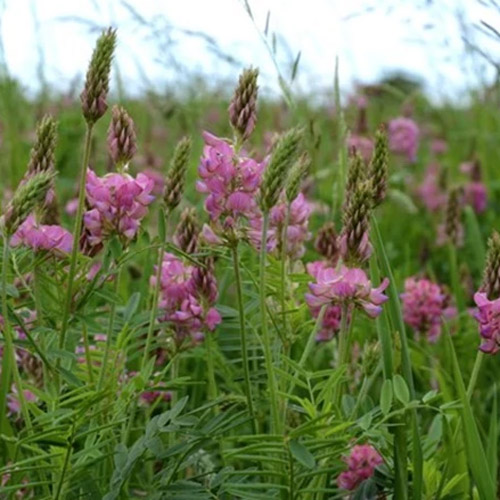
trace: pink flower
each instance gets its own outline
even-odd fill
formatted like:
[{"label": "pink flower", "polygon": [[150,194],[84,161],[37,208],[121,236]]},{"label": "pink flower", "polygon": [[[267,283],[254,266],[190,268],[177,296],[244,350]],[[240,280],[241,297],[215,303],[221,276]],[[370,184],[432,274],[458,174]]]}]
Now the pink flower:
[{"label": "pink flower", "polygon": [[381,306],[388,298],[383,293],[389,283],[386,277],[378,288],[373,288],[364,271],[358,268],[349,268],[342,266],[337,269],[326,267],[319,270],[316,276],[316,283],[310,283],[309,287],[312,293],[306,294],[306,301],[311,308],[316,308],[328,304],[336,305],[343,304],[352,304],[364,310],[367,315],[373,318],[379,315],[382,310]]},{"label": "pink flower", "polygon": [[430,342],[436,342],[441,333],[441,318],[451,318],[455,316],[457,312],[455,307],[449,306],[449,297],[444,293],[439,285],[426,279],[419,279],[412,277],[405,280],[405,291],[401,296],[403,307],[403,314],[405,322],[420,333],[427,334]]},{"label": "pink flower", "polygon": [[428,166],[425,174],[423,182],[418,186],[416,191],[423,204],[426,206],[429,211],[433,212],[437,211],[446,205],[447,197],[446,192],[439,186],[439,164],[433,163]]},{"label": "pink flower", "polygon": [[362,157],[366,163],[369,163],[371,159],[373,154],[374,146],[373,140],[369,138],[360,135],[354,134],[350,134],[347,140],[347,146],[349,151],[355,149]]},{"label": "pink flower", "polygon": [[405,155],[409,162],[415,162],[418,146],[420,133],[417,124],[412,119],[404,117],[399,117],[390,121],[388,126],[389,144],[390,149],[395,153]]},{"label": "pink flower", "polygon": [[443,139],[433,139],[431,143],[431,150],[433,154],[437,155],[441,155],[447,152],[448,148],[448,146],[447,142]]},{"label": "pink flower", "polygon": [[142,219],[147,213],[147,207],[153,200],[152,192],[154,188],[154,180],[141,173],[134,179],[131,175],[114,173],[99,178],[90,168],[87,172],[86,193],[89,209],[84,215],[84,224],[89,233],[88,240],[91,246],[97,245],[112,234],[118,234],[126,243],[135,237]]},{"label": "pink flower", "polygon": [[[309,217],[312,211],[312,206],[307,201],[301,192],[290,205],[290,211],[287,230],[286,252],[291,258],[296,259],[300,258],[305,252],[305,248],[304,243],[311,238],[311,234],[308,229]],[[283,230],[287,212],[287,203],[282,202],[271,209],[269,219],[269,226],[267,234],[267,243],[266,247],[269,252],[276,250],[281,250]],[[250,229],[248,235],[252,244],[259,250],[262,236],[262,217],[260,214],[250,220]]]},{"label": "pink flower", "polygon": [[348,466],[348,470],[341,473],[337,479],[337,483],[340,488],[351,491],[356,489],[363,481],[373,476],[376,467],[382,464],[383,460],[378,451],[369,444],[353,446],[349,457],[344,457],[344,460]]},{"label": "pink flower", "polygon": [[57,251],[65,253],[70,253],[73,243],[73,238],[70,232],[58,225],[45,225],[37,224],[33,215],[30,215],[19,227],[12,237],[11,242],[12,246],[16,246],[23,245],[31,248],[36,251],[38,250]]},{"label": "pink flower", "polygon": [[486,187],[482,182],[476,181],[477,182],[471,181],[464,186],[464,190],[465,202],[470,205],[477,214],[483,213],[486,209],[487,203],[487,191]]},{"label": "pink flower", "polygon": [[162,195],[164,187],[165,182],[165,178],[163,174],[158,170],[151,167],[147,167],[143,172],[143,174],[153,181],[154,185],[152,192],[153,195],[158,196]]},{"label": "pink flower", "polygon": [[[17,388],[13,384],[10,392],[7,397],[7,405],[10,414],[20,413],[21,409]],[[24,397],[27,402],[35,402],[37,399],[36,395],[30,390],[24,389],[23,392]]]},{"label": "pink flower", "polygon": [[65,211],[68,215],[72,216],[76,215],[78,207],[78,198],[73,198],[68,201],[65,207]]},{"label": "pink flower", "polygon": [[261,182],[261,178],[265,165],[247,157],[237,155],[232,146],[225,141],[207,132],[203,132],[205,145],[198,171],[201,179],[197,183],[197,190],[208,195],[205,202],[205,207],[212,221],[222,219],[222,225],[226,224],[224,219],[229,218],[234,221],[241,217],[249,218],[256,215],[257,206],[256,195]]},{"label": "pink flower", "polygon": [[477,292],[474,296],[474,300],[478,308],[473,315],[479,324],[479,331],[481,336],[484,340],[479,349],[485,353],[496,354],[500,348],[500,298],[490,301],[485,293]]}]

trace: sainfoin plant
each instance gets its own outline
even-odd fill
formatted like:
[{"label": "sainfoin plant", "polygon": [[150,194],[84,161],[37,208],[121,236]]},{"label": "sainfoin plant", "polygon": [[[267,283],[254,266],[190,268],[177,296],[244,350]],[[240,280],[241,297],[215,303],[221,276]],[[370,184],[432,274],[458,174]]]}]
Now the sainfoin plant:
[{"label": "sainfoin plant", "polygon": [[[497,499],[498,457],[497,353],[500,349],[500,240],[488,159],[478,145],[471,162],[456,143],[461,131],[443,130],[448,140],[432,138],[429,115],[414,107],[411,117],[384,97],[358,95],[332,117],[329,109],[283,108],[258,98],[259,71],[251,67],[242,71],[229,104],[202,123],[185,109],[167,127],[133,100],[111,106],[110,81],[117,32],[109,28],[98,37],[78,104],[70,109],[83,145],[78,149],[68,116],[44,116],[38,124],[24,169],[3,195],[0,335],[0,498],[73,499],[335,499]],[[322,141],[313,122],[324,115]],[[358,123],[348,122],[352,110]]]}]

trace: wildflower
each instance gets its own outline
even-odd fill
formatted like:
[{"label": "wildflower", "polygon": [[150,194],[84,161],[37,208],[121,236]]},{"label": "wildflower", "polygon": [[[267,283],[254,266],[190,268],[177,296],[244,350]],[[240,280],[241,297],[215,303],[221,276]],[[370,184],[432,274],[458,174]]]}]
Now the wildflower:
[{"label": "wildflower", "polygon": [[418,126],[412,119],[405,117],[399,117],[390,121],[388,126],[389,140],[389,148],[395,153],[405,155],[409,162],[415,162],[419,139],[419,134],[420,134]]},{"label": "wildflower", "polygon": [[230,122],[233,128],[239,135],[243,141],[247,139],[254,130],[257,118],[256,113],[256,105],[258,89],[257,83],[258,71],[257,69],[250,68],[243,71],[239,78],[239,82],[229,107],[229,116]]},{"label": "wildflower", "polygon": [[83,215],[84,227],[89,232],[88,239],[91,246],[97,245],[114,233],[126,242],[131,241],[135,236],[139,228],[140,222],[147,212],[147,207],[155,198],[150,194],[154,185],[153,181],[143,174],[139,173],[135,179],[128,174],[111,173],[99,178],[90,168],[87,172],[86,187],[86,193],[89,210]]},{"label": "wildflower", "polygon": [[464,187],[464,194],[465,202],[473,208],[474,212],[478,214],[482,213],[486,210],[487,204],[487,190],[485,185],[481,182],[475,182],[474,181],[467,183]]},{"label": "wildflower", "polygon": [[500,236],[498,232],[494,231],[488,241],[488,249],[482,285],[480,291],[486,293],[488,298],[500,297]]},{"label": "wildflower", "polygon": [[83,114],[88,124],[92,124],[102,117],[106,111],[108,106],[106,101],[109,90],[109,80],[111,65],[116,44],[116,31],[108,27],[101,35],[97,41],[88,69],[84,88],[80,96]]},{"label": "wildflower", "polygon": [[193,208],[187,208],[182,212],[180,221],[174,235],[174,241],[179,248],[184,252],[188,254],[192,254],[196,252],[198,245],[199,224],[196,215],[196,210]]},{"label": "wildflower", "polygon": [[500,298],[489,300],[486,293],[477,292],[474,296],[474,300],[478,308],[474,315],[479,324],[479,332],[484,341],[479,348],[482,351],[489,354],[496,354],[500,348]]},{"label": "wildflower", "polygon": [[431,152],[436,155],[442,155],[447,152],[448,148],[448,146],[447,142],[443,139],[435,138],[437,139],[432,140],[431,145]]},{"label": "wildflower", "polygon": [[[308,230],[308,223],[312,208],[305,198],[300,192],[290,205],[286,238],[286,242],[282,242],[284,224],[287,216],[288,204],[284,202],[280,203],[272,208],[270,212],[269,223],[269,227],[267,233],[267,249],[270,253],[276,250],[280,252],[283,245],[286,245],[286,252],[291,258],[296,259],[300,258],[305,252],[304,242],[311,238],[311,234]],[[261,243],[262,219],[260,215],[251,219],[250,224],[249,238],[253,245],[259,250]]]},{"label": "wildflower", "polygon": [[425,173],[423,182],[418,186],[416,191],[418,196],[429,211],[433,212],[437,211],[446,205],[447,196],[440,184],[440,179],[439,164],[435,163],[431,163],[428,167]]},{"label": "wildflower", "polygon": [[349,134],[347,141],[347,147],[349,151],[356,151],[367,165],[369,163],[374,151],[374,144],[372,139],[356,134]]},{"label": "wildflower", "polygon": [[348,268],[342,265],[337,269],[329,267],[316,268],[315,273],[316,282],[308,284],[311,292],[306,295],[306,302],[311,307],[320,307],[326,304],[353,305],[363,310],[368,316],[373,318],[378,316],[382,310],[381,306],[388,298],[382,293],[387,287],[389,282],[386,277],[378,288],[373,288],[364,271],[358,268]]},{"label": "wildflower", "polygon": [[441,333],[441,324],[442,318],[451,318],[455,316],[457,312],[455,307],[449,305],[449,296],[444,293],[439,285],[427,279],[418,279],[413,276],[405,280],[405,291],[401,296],[403,307],[403,314],[405,322],[418,332],[428,335],[429,342],[435,342],[439,337]]},{"label": "wildflower", "polygon": [[26,219],[19,227],[12,237],[11,244],[15,247],[21,245],[29,247],[36,251],[38,250],[55,251],[66,253],[70,253],[73,243],[73,237],[70,232],[58,225],[47,225],[37,224],[33,215],[29,215]]},{"label": "wildflower", "polygon": [[349,456],[344,458],[344,460],[348,467],[348,470],[341,473],[338,478],[337,483],[340,488],[351,491],[356,489],[363,481],[373,476],[376,467],[383,463],[383,459],[373,446],[366,444],[364,445],[357,445],[353,447]]},{"label": "wildflower", "polygon": [[326,222],[319,230],[315,242],[315,247],[316,251],[328,261],[331,265],[335,266],[339,258],[338,237],[335,230],[335,226],[333,222]]},{"label": "wildflower", "polygon": [[[21,412],[21,408],[19,400],[19,395],[16,387],[14,383],[11,388],[11,392],[7,395],[7,405],[10,414],[18,414]],[[35,402],[37,399],[36,395],[31,391],[27,389],[24,389],[23,392],[24,397],[27,402]]]},{"label": "wildflower", "polygon": [[36,136],[36,140],[31,151],[29,165],[28,163],[27,175],[30,175],[44,171],[50,171],[54,170],[55,160],[55,151],[57,122],[49,115],[42,118],[37,127]]},{"label": "wildflower", "polygon": [[247,157],[236,155],[233,147],[225,141],[207,132],[203,132],[205,145],[198,171],[201,178],[197,183],[197,190],[208,195],[205,201],[205,208],[212,221],[219,221],[219,227],[235,227],[240,217],[250,218],[257,215],[257,207],[256,196],[262,180],[262,175],[265,165]]},{"label": "wildflower", "polygon": [[109,152],[112,160],[119,170],[127,165],[132,159],[137,150],[136,137],[133,120],[122,106],[114,106],[112,110],[112,119],[109,126],[107,139]]}]

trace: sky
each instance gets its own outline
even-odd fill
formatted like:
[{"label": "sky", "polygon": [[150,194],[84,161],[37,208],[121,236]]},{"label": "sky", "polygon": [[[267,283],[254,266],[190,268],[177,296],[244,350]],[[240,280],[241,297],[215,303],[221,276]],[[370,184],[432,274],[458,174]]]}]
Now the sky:
[{"label": "sky", "polygon": [[[112,25],[118,28],[117,66],[125,91],[135,94],[152,87],[161,90],[168,84],[172,87],[182,86],[195,75],[203,75],[208,85],[221,81],[234,81],[240,69],[250,65],[260,67],[260,86],[267,92],[279,92],[278,74],[289,82],[294,61],[300,51],[297,76],[293,83],[293,91],[313,93],[333,85],[337,57],[341,86],[348,89],[356,82],[372,82],[389,71],[402,70],[421,77],[432,96],[444,99],[460,95],[464,90],[493,79],[493,66],[485,60],[500,56],[500,39],[480,33],[478,27],[483,20],[500,30],[500,8],[495,8],[492,0],[248,0],[251,16],[243,0],[0,0],[0,62],[30,90],[36,91],[42,78],[50,85],[64,91],[85,72],[95,38],[103,27]],[[481,47],[486,56],[472,55],[463,41],[464,37]]]}]

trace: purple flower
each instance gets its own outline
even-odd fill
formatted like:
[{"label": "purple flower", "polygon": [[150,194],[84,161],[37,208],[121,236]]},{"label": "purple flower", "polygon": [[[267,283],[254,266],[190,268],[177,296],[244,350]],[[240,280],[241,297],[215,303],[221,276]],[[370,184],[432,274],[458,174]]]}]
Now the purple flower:
[{"label": "purple flower", "polygon": [[391,151],[398,154],[405,155],[409,162],[415,162],[418,146],[420,133],[417,124],[412,119],[404,117],[399,117],[390,121],[388,126],[389,144]]},{"label": "purple flower", "polygon": [[147,207],[153,200],[152,192],[154,188],[154,181],[146,175],[141,173],[135,178],[127,174],[112,173],[99,178],[90,168],[87,172],[86,187],[86,193],[89,209],[84,215],[84,225],[89,234],[88,239],[91,246],[97,245],[112,234],[118,234],[126,243],[135,237],[142,219],[147,213]]},{"label": "purple flower", "polygon": [[73,238],[70,232],[58,225],[45,225],[37,224],[33,215],[30,215],[19,227],[12,237],[11,244],[15,247],[21,245],[29,247],[36,251],[38,250],[57,251],[65,253],[70,253],[73,243]]},{"label": "purple flower", "polygon": [[343,458],[349,469],[341,473],[337,479],[337,483],[340,488],[350,491],[354,490],[365,480],[373,476],[376,467],[383,463],[383,459],[374,447],[365,443],[364,445],[357,445],[353,447],[349,456]]},{"label": "purple flower", "polygon": [[437,341],[441,333],[441,323],[442,317],[447,318],[451,318],[455,316],[457,312],[455,307],[449,306],[449,296],[444,294],[440,286],[427,279],[419,279],[411,277],[405,280],[405,292],[401,295],[403,310],[404,321],[418,332],[428,335],[428,339],[431,343]]},{"label": "purple flower", "polygon": [[[21,409],[17,389],[14,384],[13,384],[10,392],[7,397],[7,405],[10,414],[16,414],[20,413]],[[37,399],[36,395],[30,390],[24,389],[23,392],[24,397],[27,402],[35,402]]]},{"label": "purple flower", "polygon": [[496,354],[500,348],[500,298],[493,300],[489,300],[486,293],[477,292],[474,296],[474,300],[478,308],[473,315],[479,324],[479,331],[481,336],[484,340],[479,349],[485,353]]},{"label": "purple flower", "polygon": [[430,212],[435,212],[442,208],[446,205],[447,199],[446,193],[439,184],[439,164],[435,163],[431,163],[426,170],[423,182],[418,186],[416,191],[423,204],[424,204]]},{"label": "purple flower", "polygon": [[336,305],[343,304],[351,304],[360,308],[370,317],[375,318],[381,313],[382,309],[381,305],[388,299],[383,293],[389,283],[386,277],[378,288],[373,288],[364,271],[358,268],[349,268],[342,266],[337,269],[329,267],[318,269],[316,277],[316,283],[310,283],[309,286],[311,293],[306,294],[306,302],[312,308],[320,307],[326,304]]},{"label": "purple flower", "polygon": [[239,217],[251,218],[257,214],[257,206],[256,195],[261,182],[262,173],[265,167],[265,162],[259,163],[253,159],[236,154],[233,147],[225,141],[207,132],[203,132],[205,146],[198,170],[201,179],[197,183],[197,191],[208,195],[205,201],[205,207],[212,221],[221,221],[222,226],[226,225],[228,218],[230,227],[234,226]]},{"label": "purple flower", "polygon": [[347,146],[349,151],[355,149],[361,156],[366,163],[369,163],[372,157],[374,149],[374,144],[372,139],[360,135],[354,134],[350,134],[347,140]]},{"label": "purple flower", "polygon": [[[308,229],[309,217],[312,211],[312,205],[305,199],[304,194],[300,193],[290,204],[290,211],[287,230],[286,252],[291,258],[296,259],[302,257],[305,252],[305,248],[304,243],[311,238],[311,234]],[[269,219],[269,227],[267,233],[267,241],[266,246],[268,251],[272,252],[276,250],[281,250],[283,244],[282,240],[283,232],[287,211],[287,204],[283,201],[271,208]],[[262,234],[262,216],[260,214],[250,220],[250,229],[248,233],[251,242],[259,251],[260,249]]]},{"label": "purple flower", "polygon": [[465,202],[470,205],[477,214],[483,213],[486,209],[487,203],[487,191],[486,187],[482,182],[476,181],[471,181],[464,186],[464,190]]}]

